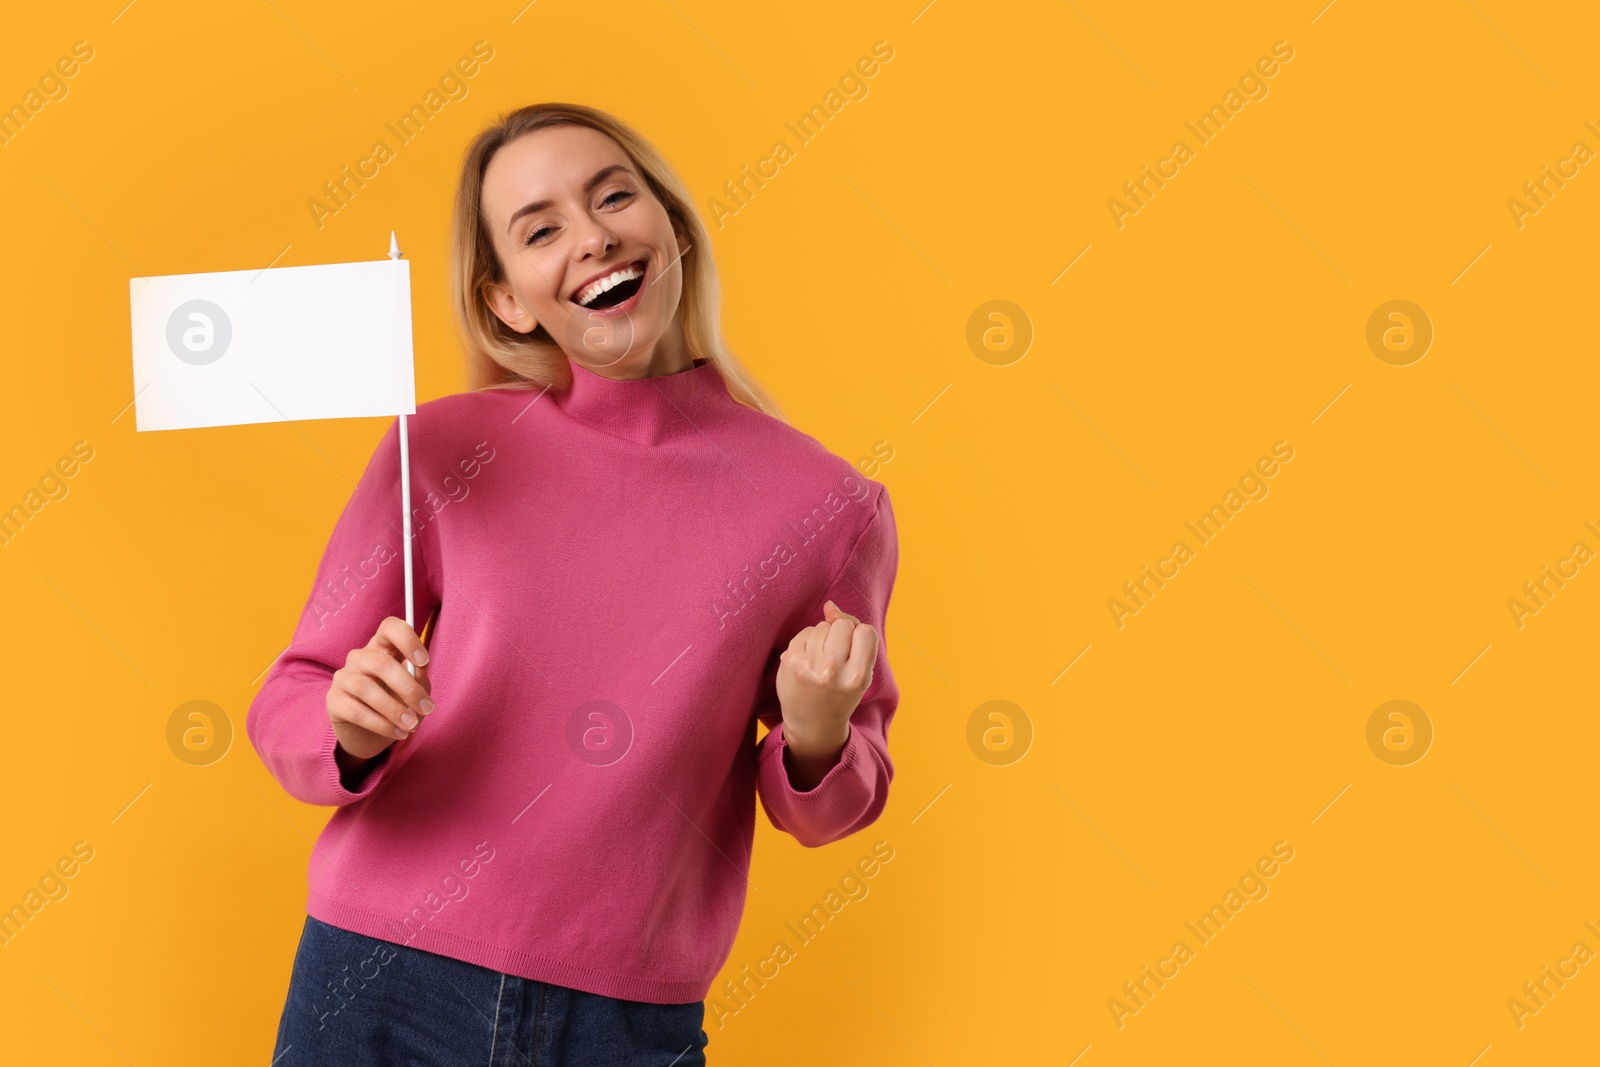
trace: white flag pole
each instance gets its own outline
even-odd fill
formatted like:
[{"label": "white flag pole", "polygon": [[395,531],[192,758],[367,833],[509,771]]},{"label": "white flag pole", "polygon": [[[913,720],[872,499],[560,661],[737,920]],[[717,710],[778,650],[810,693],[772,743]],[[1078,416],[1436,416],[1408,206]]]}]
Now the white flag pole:
[{"label": "white flag pole", "polygon": [[[409,477],[408,416],[402,412],[399,416],[399,441],[401,468],[401,489],[403,520],[403,545],[405,600],[405,619],[408,626],[415,630],[414,612],[410,492]],[[398,260],[401,254],[395,233],[391,230],[391,243],[388,256],[391,260]],[[414,677],[416,672],[414,662],[407,656],[406,665],[407,672]]]}]

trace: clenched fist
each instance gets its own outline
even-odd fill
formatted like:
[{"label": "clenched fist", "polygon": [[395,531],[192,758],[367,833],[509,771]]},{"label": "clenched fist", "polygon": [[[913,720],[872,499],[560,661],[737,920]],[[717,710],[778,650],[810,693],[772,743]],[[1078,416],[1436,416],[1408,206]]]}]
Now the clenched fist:
[{"label": "clenched fist", "polygon": [[878,631],[842,610],[830,600],[824,605],[824,620],[797,633],[781,657],[775,686],[781,708],[790,779],[797,789],[808,792],[832,768],[849,736],[850,718],[871,683],[880,641]]}]

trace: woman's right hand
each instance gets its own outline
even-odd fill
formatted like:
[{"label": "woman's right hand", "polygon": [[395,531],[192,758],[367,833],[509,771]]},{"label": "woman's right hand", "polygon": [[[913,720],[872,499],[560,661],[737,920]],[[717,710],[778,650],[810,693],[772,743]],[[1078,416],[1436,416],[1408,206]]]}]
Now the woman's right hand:
[{"label": "woman's right hand", "polygon": [[[325,703],[341,749],[351,756],[364,761],[376,757],[396,741],[407,737],[434,707],[426,667],[429,655],[420,638],[403,619],[391,616],[383,620],[367,646],[349,652],[345,667],[335,672]],[[407,658],[417,666],[414,679],[405,668]]]}]

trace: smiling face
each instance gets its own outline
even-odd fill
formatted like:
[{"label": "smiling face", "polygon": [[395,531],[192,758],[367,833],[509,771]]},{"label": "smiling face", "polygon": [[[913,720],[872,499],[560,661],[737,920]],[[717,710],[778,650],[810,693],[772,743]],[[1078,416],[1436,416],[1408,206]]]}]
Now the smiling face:
[{"label": "smiling face", "polygon": [[525,334],[541,323],[570,359],[612,378],[640,378],[689,368],[679,313],[682,284],[680,259],[684,248],[665,209],[625,151],[605,133],[587,126],[565,124],[543,128],[500,147],[488,164],[483,178],[482,208],[502,270],[502,281],[493,284],[486,295],[493,312],[512,329]]}]

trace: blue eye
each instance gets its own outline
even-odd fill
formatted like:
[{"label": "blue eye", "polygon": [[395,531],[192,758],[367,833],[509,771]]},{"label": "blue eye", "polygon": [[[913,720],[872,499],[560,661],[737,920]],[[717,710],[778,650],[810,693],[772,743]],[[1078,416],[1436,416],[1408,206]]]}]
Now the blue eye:
[{"label": "blue eye", "polygon": [[607,196],[601,203],[606,204],[611,203],[614,198],[619,197],[630,198],[634,195],[629,191],[620,190]]}]

